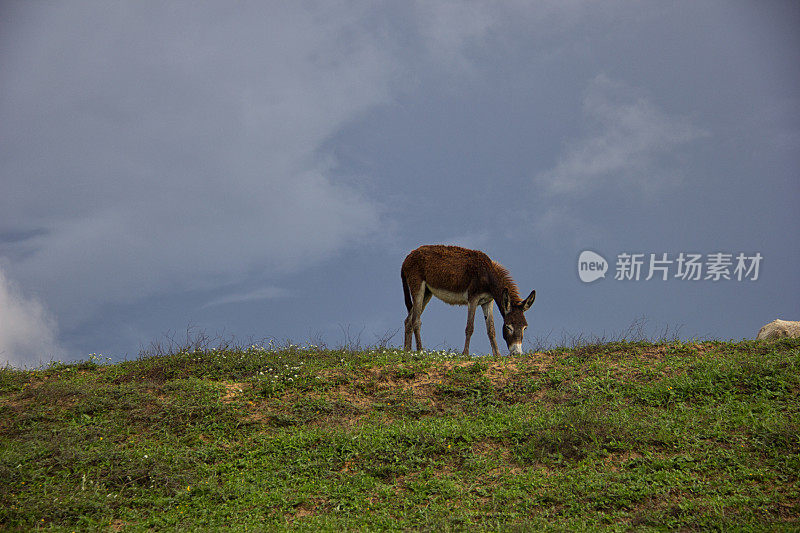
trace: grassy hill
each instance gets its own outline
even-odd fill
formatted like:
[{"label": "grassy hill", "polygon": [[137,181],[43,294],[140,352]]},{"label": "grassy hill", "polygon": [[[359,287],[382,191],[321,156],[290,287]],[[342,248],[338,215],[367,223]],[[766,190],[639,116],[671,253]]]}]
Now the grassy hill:
[{"label": "grassy hill", "polygon": [[101,365],[95,360],[28,371],[0,369],[0,529],[111,530],[176,529],[299,530],[390,529],[472,530],[679,529],[800,530],[800,340],[775,342],[685,343],[612,342],[505,358],[467,358],[445,352],[405,353],[391,349],[343,351],[291,346],[172,350],[117,364]]}]

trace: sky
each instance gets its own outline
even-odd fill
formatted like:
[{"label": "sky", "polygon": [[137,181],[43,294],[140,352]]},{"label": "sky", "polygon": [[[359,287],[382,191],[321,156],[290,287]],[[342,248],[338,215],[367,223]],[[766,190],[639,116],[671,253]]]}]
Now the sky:
[{"label": "sky", "polygon": [[[753,339],[761,326],[777,318],[800,321],[800,4],[792,1],[523,1],[127,2],[18,2],[0,3],[0,364],[29,368],[53,360],[74,361],[98,354],[116,360],[135,358],[154,341],[200,333],[241,342],[349,343],[402,345],[405,310],[399,273],[405,254],[422,244],[445,243],[480,249],[508,268],[524,294],[535,288],[538,296],[527,316],[526,348],[590,337],[622,337],[632,324],[645,324],[647,335],[673,334],[682,339]],[[467,309],[433,300],[421,318],[426,349],[462,348]],[[577,258],[587,249],[606,261],[604,278],[582,282]],[[471,343],[472,354],[489,353],[489,341],[479,319]],[[680,270],[691,254],[700,265],[699,280]],[[642,263],[639,276],[625,267],[626,257]],[[736,271],[738,256],[749,269]]]}]

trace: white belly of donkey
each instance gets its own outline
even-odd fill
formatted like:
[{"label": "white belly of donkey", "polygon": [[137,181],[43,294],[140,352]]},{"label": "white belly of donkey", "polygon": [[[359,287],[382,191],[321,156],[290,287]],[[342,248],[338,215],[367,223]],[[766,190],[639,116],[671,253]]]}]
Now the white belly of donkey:
[{"label": "white belly of donkey", "polygon": [[[437,288],[427,285],[427,287],[433,294],[435,296],[446,303],[453,305],[468,305],[468,295],[467,291],[459,292],[455,292]],[[484,304],[492,300],[491,294],[480,294],[478,297],[478,305]]]},{"label": "white belly of donkey", "polygon": [[446,303],[453,305],[468,305],[468,295],[467,291],[461,292],[454,292],[442,289],[440,289],[427,285],[428,289],[438,298]]}]

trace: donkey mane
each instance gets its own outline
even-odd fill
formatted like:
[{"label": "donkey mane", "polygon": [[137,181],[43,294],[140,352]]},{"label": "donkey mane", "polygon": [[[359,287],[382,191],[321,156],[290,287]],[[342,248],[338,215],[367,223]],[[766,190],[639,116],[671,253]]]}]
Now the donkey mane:
[{"label": "donkey mane", "polygon": [[502,265],[496,261],[492,261],[492,265],[495,273],[501,286],[507,288],[509,292],[509,296],[513,305],[518,305],[521,301],[517,285],[510,275],[509,271]]}]

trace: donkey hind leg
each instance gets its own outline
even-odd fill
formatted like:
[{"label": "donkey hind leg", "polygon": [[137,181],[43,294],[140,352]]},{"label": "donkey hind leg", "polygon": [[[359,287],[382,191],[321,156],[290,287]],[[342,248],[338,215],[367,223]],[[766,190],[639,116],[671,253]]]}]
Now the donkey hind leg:
[{"label": "donkey hind leg", "polygon": [[421,339],[420,332],[421,314],[430,298],[432,294],[425,286],[423,281],[417,290],[413,293],[412,302],[412,306],[408,313],[404,323],[405,328],[404,347],[404,351],[411,351],[412,347],[412,332],[416,339],[417,346],[417,350],[421,350]]},{"label": "donkey hind leg", "polygon": [[412,347],[412,341],[413,319],[413,307],[409,310],[406,318],[404,322],[404,332],[405,334],[404,339],[404,351],[411,351]]},{"label": "donkey hind leg", "polygon": [[495,328],[493,314],[493,301],[490,301],[481,305],[485,319],[487,334],[489,338],[492,350],[494,356],[498,356],[500,355],[496,341],[495,334]]},{"label": "donkey hind leg", "polygon": [[419,303],[419,308],[417,313],[413,322],[413,329],[416,343],[417,351],[422,351],[423,349],[421,339],[421,315],[433,295],[431,291],[426,286],[422,298],[415,301],[414,309],[415,311]]}]

